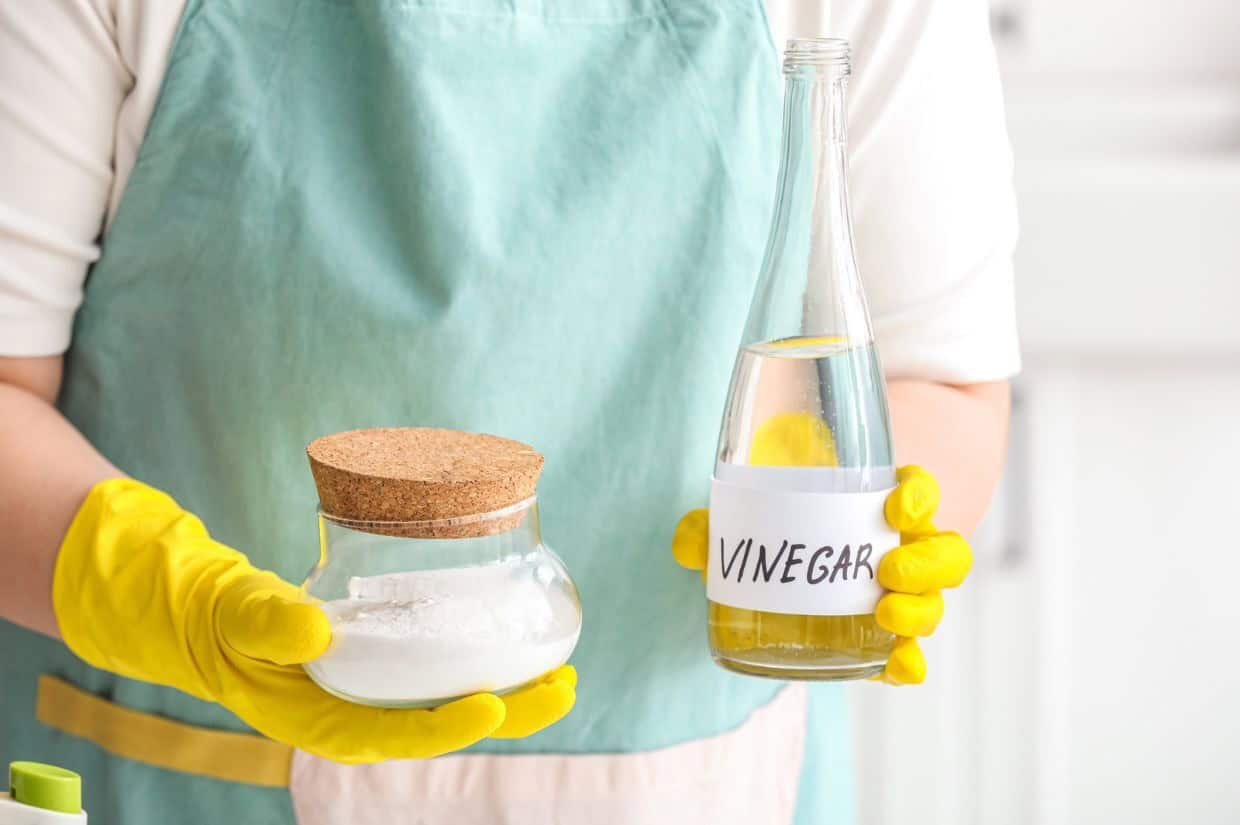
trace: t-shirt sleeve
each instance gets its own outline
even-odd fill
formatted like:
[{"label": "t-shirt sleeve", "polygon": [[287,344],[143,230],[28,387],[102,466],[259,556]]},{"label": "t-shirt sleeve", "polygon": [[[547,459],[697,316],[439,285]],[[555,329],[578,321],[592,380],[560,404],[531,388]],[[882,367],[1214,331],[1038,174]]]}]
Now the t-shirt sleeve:
[{"label": "t-shirt sleeve", "polygon": [[110,0],[39,0],[35,2],[0,3],[0,355],[27,356],[59,354],[67,349],[74,315],[82,299],[82,287],[89,264],[98,257],[98,242],[113,182],[113,151],[117,113],[133,79],[118,53]]},{"label": "t-shirt sleeve", "polygon": [[902,0],[898,3],[875,3],[870,0],[771,0],[771,22],[780,46],[780,36],[840,35],[851,40],[853,73],[849,90],[850,194],[858,261],[887,377],[966,383],[1004,379],[1019,371],[1020,363],[1014,300],[1012,257],[1018,233],[1010,147],[1006,132],[998,67],[988,28],[987,4],[981,0]]}]

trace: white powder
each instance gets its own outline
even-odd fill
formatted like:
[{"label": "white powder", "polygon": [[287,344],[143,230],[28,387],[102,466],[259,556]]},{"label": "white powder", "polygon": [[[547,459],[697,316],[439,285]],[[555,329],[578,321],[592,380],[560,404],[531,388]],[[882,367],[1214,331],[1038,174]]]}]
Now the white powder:
[{"label": "white powder", "polygon": [[574,601],[559,589],[543,586],[553,573],[548,569],[534,571],[515,561],[486,565],[355,578],[348,585],[350,597],[322,604],[333,625],[333,641],[327,653],[304,668],[319,685],[344,698],[379,705],[422,704],[482,691],[501,692],[521,685],[567,661],[580,632],[580,614]]}]

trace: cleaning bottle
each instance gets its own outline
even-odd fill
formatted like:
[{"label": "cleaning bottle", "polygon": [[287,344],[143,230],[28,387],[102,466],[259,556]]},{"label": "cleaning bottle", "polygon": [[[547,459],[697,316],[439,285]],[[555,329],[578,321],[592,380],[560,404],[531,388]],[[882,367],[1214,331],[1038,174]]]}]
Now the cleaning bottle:
[{"label": "cleaning bottle", "polygon": [[0,825],[87,825],[87,813],[81,808],[81,778],[77,773],[55,766],[34,762],[16,761],[9,764],[9,793],[0,792]]}]

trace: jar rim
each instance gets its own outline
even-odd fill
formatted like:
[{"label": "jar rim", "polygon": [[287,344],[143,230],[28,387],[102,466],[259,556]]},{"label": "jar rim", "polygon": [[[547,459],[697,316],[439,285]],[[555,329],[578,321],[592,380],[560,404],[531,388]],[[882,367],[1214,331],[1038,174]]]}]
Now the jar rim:
[{"label": "jar rim", "polygon": [[530,497],[499,509],[480,513],[425,520],[405,520],[389,521],[374,519],[357,519],[334,515],[324,510],[321,503],[317,509],[319,516],[324,519],[340,526],[352,529],[360,529],[366,532],[365,527],[379,527],[408,530],[456,527],[509,518],[534,506],[537,501],[537,496]]}]

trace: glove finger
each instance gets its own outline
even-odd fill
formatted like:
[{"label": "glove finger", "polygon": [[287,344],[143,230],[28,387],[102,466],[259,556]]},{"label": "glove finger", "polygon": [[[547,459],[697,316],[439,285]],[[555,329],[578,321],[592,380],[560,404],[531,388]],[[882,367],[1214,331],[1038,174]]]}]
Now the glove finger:
[{"label": "glove finger", "polygon": [[766,466],[838,466],[838,459],[832,433],[827,423],[817,416],[808,412],[787,412],[774,415],[762,422],[756,429],[751,440],[749,459],[749,464]]},{"label": "glove finger", "polygon": [[942,617],[944,609],[944,601],[940,592],[935,591],[922,595],[898,593],[887,593],[879,600],[875,612],[876,622],[880,627],[899,636],[910,637],[925,637],[933,633]]},{"label": "glove finger", "polygon": [[890,551],[881,559],[878,569],[878,581],[885,589],[901,593],[922,594],[958,586],[963,582],[972,565],[972,552],[968,544],[958,533],[943,532],[914,540]]},{"label": "glove finger", "polygon": [[326,614],[317,606],[307,601],[299,590],[269,572],[246,577],[231,584],[221,603],[217,616],[219,630],[225,642],[244,656],[283,665],[300,664],[313,660],[325,652],[331,641],[331,626]]},{"label": "glove finger", "polygon": [[506,711],[503,701],[495,695],[483,693],[471,695],[432,709],[397,709],[370,707],[337,700],[321,709],[305,734],[299,737],[298,747],[337,762],[348,764],[370,763],[392,759],[417,759],[430,758],[463,749],[487,737],[503,723]]},{"label": "glove finger", "polygon": [[435,708],[419,709],[383,708],[352,703],[331,695],[314,682],[302,667],[250,662],[232,672],[229,694],[221,702],[263,735],[333,761],[346,764],[370,763],[397,758],[428,758],[459,750],[485,738],[503,723],[506,711],[503,701],[491,693],[474,694]]},{"label": "glove finger", "polygon": [[681,566],[694,570],[705,570],[707,562],[709,534],[709,511],[705,508],[691,510],[683,516],[675,529],[672,541],[672,553],[674,558]]},{"label": "glove finger", "polygon": [[495,738],[509,739],[524,738],[549,726],[567,715],[575,703],[576,671],[571,665],[564,665],[541,678],[534,684],[501,698],[508,710],[503,723],[489,735]]},{"label": "glove finger", "polygon": [[926,660],[915,638],[898,638],[883,673],[883,682],[894,685],[909,685],[922,683],[926,675]]},{"label": "glove finger", "polygon": [[886,519],[892,528],[902,533],[920,534],[934,531],[931,520],[940,502],[940,488],[933,475],[918,465],[907,465],[896,470],[898,485],[886,499],[884,511]]},{"label": "glove finger", "polygon": [[433,709],[394,711],[390,732],[385,728],[387,739],[384,758],[427,758],[463,749],[493,734],[504,722],[507,711],[504,701],[492,694],[475,694]]}]

